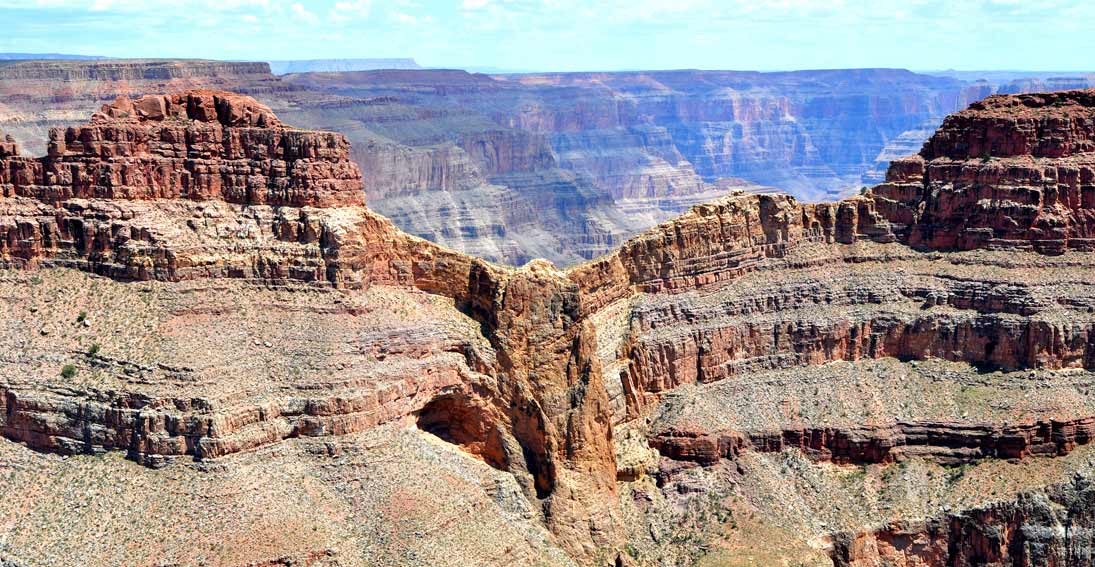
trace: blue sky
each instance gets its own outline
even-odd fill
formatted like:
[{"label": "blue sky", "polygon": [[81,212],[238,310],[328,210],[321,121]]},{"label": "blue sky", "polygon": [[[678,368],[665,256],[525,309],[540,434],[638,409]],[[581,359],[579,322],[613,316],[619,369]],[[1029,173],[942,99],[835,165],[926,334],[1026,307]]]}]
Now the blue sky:
[{"label": "blue sky", "polygon": [[862,67],[898,67],[925,69],[1095,70],[1095,1],[955,0],[609,0],[601,1],[561,0],[185,0],[165,1],[109,0],[0,0],[1,52],[58,52],[127,57],[181,57],[258,60],[357,57],[414,57],[424,66],[487,67],[533,70],[597,70],[686,68],[763,70]]}]

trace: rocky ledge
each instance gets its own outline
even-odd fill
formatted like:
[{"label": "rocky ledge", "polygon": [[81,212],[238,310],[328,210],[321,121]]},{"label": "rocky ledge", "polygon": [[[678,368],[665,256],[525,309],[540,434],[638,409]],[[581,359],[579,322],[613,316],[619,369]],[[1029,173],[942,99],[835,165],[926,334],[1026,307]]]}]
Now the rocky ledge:
[{"label": "rocky ledge", "polygon": [[[207,461],[301,437],[344,436],[391,422],[415,424],[498,468],[513,473],[565,548],[581,557],[613,542],[605,506],[614,493],[614,468],[606,397],[577,286],[548,264],[537,261],[519,270],[498,267],[409,236],[365,208],[361,177],[342,135],[291,129],[255,99],[223,92],[189,91],[182,94],[116,100],[81,127],[52,131],[49,155],[30,159],[7,147],[0,162],[0,261],[11,271],[9,316],[2,334],[16,356],[0,365],[0,434],[38,450],[74,454],[120,450],[142,463],[160,467],[183,457]],[[66,281],[66,267],[109,277],[54,287]],[[86,287],[99,290],[79,312],[69,313]]]},{"label": "rocky ledge", "polygon": [[[974,557],[983,548],[949,546],[967,526],[930,504],[949,502],[989,529],[979,510],[1027,511],[1019,494],[1048,494],[1071,474],[1090,479],[1095,348],[1088,224],[1085,129],[1095,111],[1088,93],[990,100],[952,118],[918,156],[894,162],[883,185],[840,203],[802,204],[785,195],[730,195],[649,230],[610,254],[563,272],[543,260],[512,270],[410,237],[365,208],[359,174],[340,135],[293,130],[255,100],[226,93],[197,91],[109,104],[84,127],[54,131],[48,156],[26,159],[7,141],[0,151],[0,310],[0,433],[41,451],[70,454],[121,451],[147,466],[198,461],[204,471],[245,463],[254,452],[290,459],[351,496],[372,489],[373,450],[354,441],[379,437],[416,447],[439,441],[416,463],[447,478],[493,478],[477,488],[489,506],[468,512],[528,529],[486,564],[521,563],[547,547],[552,564],[691,564],[717,553],[772,553],[758,545],[780,540],[778,563],[803,554],[826,562],[872,564],[900,534],[885,526],[921,520],[942,558]],[[451,533],[433,525],[435,507],[469,510],[449,491],[415,492],[419,479],[391,475],[390,526],[410,526],[407,551],[346,521],[344,541],[366,541],[345,563],[371,563],[375,542],[392,564],[431,563],[415,554]],[[1038,143],[1000,142],[987,158],[952,140],[994,139],[1009,116]],[[955,465],[1010,482],[999,503],[950,476]],[[495,154],[498,164],[534,163],[538,154]],[[1016,512],[1007,529],[1035,526],[1034,515]],[[287,544],[286,556],[308,556],[320,547]],[[479,539],[457,541],[451,549],[495,548]],[[170,553],[182,563],[200,562],[185,545]],[[213,503],[196,512],[223,518],[231,512]],[[1043,539],[1062,549],[1067,536],[1053,530]],[[361,459],[338,460],[342,445],[361,452]],[[1067,489],[1067,498],[1085,498],[1089,491]]]}]

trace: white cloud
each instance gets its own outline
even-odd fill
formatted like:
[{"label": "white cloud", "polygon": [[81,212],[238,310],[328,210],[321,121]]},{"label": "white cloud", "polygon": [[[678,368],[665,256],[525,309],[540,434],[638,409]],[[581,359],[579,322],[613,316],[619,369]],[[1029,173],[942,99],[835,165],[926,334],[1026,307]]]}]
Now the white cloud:
[{"label": "white cloud", "polygon": [[463,0],[461,7],[465,10],[477,10],[485,8],[490,2],[490,0]]},{"label": "white cloud", "polygon": [[291,5],[290,9],[294,18],[297,18],[305,23],[312,24],[318,23],[319,19],[317,15],[309,11],[301,3],[297,2]]},{"label": "white cloud", "polygon": [[339,23],[347,22],[356,19],[363,19],[368,17],[372,8],[372,0],[358,0],[350,1],[342,0],[334,3],[328,14],[329,19],[334,22]]}]

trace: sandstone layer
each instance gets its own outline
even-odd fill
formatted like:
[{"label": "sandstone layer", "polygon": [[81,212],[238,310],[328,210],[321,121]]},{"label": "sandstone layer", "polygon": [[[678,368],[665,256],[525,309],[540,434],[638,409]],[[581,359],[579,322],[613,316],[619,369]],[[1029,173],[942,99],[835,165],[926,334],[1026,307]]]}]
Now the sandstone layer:
[{"label": "sandstone layer", "polygon": [[225,89],[255,95],[293,124],[344,133],[352,144],[351,157],[361,170],[372,207],[412,234],[485,259],[518,266],[540,256],[566,267],[602,255],[641,231],[736,189],[762,193],[773,185],[809,202],[843,196],[883,180],[889,163],[916,151],[945,114],[1000,90],[1016,92],[1081,84],[1082,77],[1009,85],[1017,74],[941,77],[884,69],[774,73],[699,71],[545,74],[490,76],[450,70],[397,69],[272,75],[266,64],[184,60],[103,60],[95,61],[12,61],[0,68],[0,128],[14,135],[28,154],[44,154],[49,127],[78,126],[90,112],[119,95],[137,95],[199,87]]},{"label": "sandstone layer", "polygon": [[[365,208],[360,176],[342,135],[287,129],[266,107],[249,98],[221,92],[193,91],[116,100],[83,127],[53,131],[50,152],[43,158],[5,157],[2,165],[3,259],[7,267],[37,269],[12,273],[7,336],[18,356],[4,364],[0,433],[35,449],[69,455],[121,450],[140,463],[161,467],[183,456],[203,462],[296,438],[352,434],[391,422],[415,422],[500,469],[514,473],[528,508],[553,530],[552,544],[583,558],[612,543],[611,500],[615,487],[607,401],[576,286],[549,266],[535,263],[516,271],[494,266],[404,234]],[[87,280],[45,294],[38,281],[51,288],[67,280],[62,268],[75,268],[111,278],[89,283],[100,290],[74,315]],[[367,551],[355,550],[342,564],[369,563]],[[277,324],[277,312],[293,313],[289,325]],[[124,282],[146,281],[140,292]],[[444,419],[456,411],[469,419]]]},{"label": "sandstone layer", "polygon": [[[605,256],[563,271],[540,259],[517,269],[498,266],[405,234],[364,206],[363,181],[344,136],[291,129],[254,99],[220,91],[117,99],[81,127],[55,131],[47,156],[23,158],[11,141],[0,146],[0,291],[5,349],[0,364],[0,448],[15,468],[1,480],[6,498],[0,560],[18,564],[114,563],[379,565],[711,565],[749,563],[794,565],[1085,564],[1095,462],[1093,287],[1086,195],[1095,100],[1090,91],[991,98],[949,118],[917,156],[894,162],[884,184],[841,202],[804,204],[787,195],[733,193],[644,232]],[[542,169],[553,160],[541,137],[501,132],[459,140],[480,173],[554,182]],[[170,509],[178,524],[156,523],[156,538],[130,538],[105,511],[115,498],[139,516]],[[492,84],[457,76],[452,92],[481,93]],[[70,511],[47,494],[83,493],[85,505]],[[119,477],[149,490],[122,492]]]},{"label": "sandstone layer", "polygon": [[[1070,564],[1087,544],[1058,528],[1091,522],[1085,481],[1090,478],[1092,329],[1087,298],[1092,281],[1086,191],[1090,190],[1088,132],[1095,109],[1088,90],[1052,94],[992,97],[948,118],[917,156],[893,162],[884,184],[836,204],[800,204],[788,197],[742,195],[703,205],[628,242],[617,252],[574,269],[569,275],[584,286],[602,331],[599,350],[618,425],[656,451],[657,457],[626,443],[618,447],[619,478],[634,494],[622,503],[625,516],[638,514],[648,522],[630,531],[636,557],[656,563],[678,561],[660,536],[649,534],[651,515],[689,526],[673,537],[721,542],[738,553],[699,546],[688,556],[718,562],[765,551],[744,539],[719,535],[709,516],[723,510],[714,525],[728,523],[726,509],[768,519],[743,529],[800,544],[781,548],[771,562],[831,561],[839,565]],[[996,470],[1007,490],[967,494],[956,480],[935,485],[933,466]],[[1063,476],[1054,465],[1024,463],[1062,459],[1079,465]],[[935,509],[915,501],[928,495],[947,506]],[[851,474],[833,473],[828,462],[853,469]],[[1058,514],[1049,502],[1071,502]],[[852,483],[851,494],[833,484]],[[911,479],[911,468],[929,475]]]}]

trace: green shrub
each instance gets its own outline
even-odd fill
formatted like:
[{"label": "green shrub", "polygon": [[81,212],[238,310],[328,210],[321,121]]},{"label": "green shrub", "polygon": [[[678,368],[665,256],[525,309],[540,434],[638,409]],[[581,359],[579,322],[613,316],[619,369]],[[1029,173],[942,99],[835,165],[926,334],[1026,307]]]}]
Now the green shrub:
[{"label": "green shrub", "polygon": [[80,311],[76,320],[78,322],[76,323],[81,323],[86,320],[87,316],[87,312],[85,311]]},{"label": "green shrub", "polygon": [[100,352],[101,348],[99,344],[97,343],[93,343],[89,348],[87,352],[88,352],[89,355],[96,355]]},{"label": "green shrub", "polygon": [[72,364],[67,364],[63,366],[61,372],[61,376],[66,379],[70,379],[74,378],[77,373],[76,367]]}]

